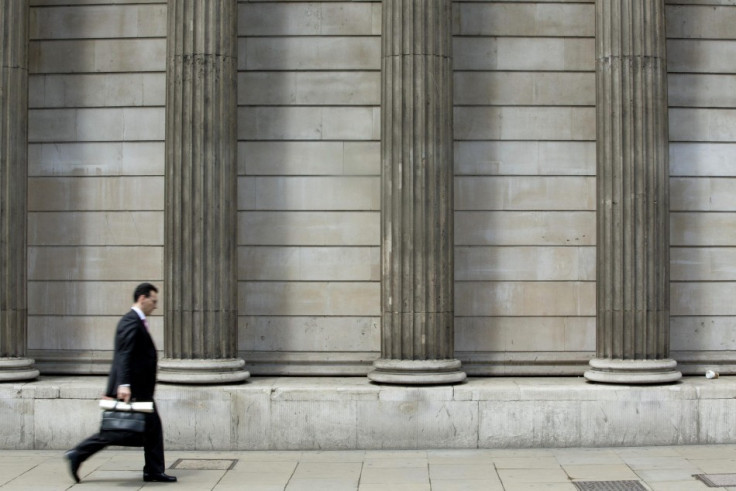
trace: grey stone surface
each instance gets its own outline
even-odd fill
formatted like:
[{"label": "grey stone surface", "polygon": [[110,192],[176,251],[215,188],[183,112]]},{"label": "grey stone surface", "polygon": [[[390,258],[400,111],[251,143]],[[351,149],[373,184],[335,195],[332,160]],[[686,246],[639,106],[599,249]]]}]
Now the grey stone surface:
[{"label": "grey stone surface", "polygon": [[354,246],[376,245],[380,244],[380,212],[293,212],[289,211],[279,212],[259,212],[244,212],[239,214],[238,239],[239,244],[248,245],[331,245]]},{"label": "grey stone surface", "polygon": [[31,39],[47,38],[64,39],[81,39],[153,37],[162,37],[166,35],[165,29],[166,5],[91,5],[81,9],[71,3],[57,8],[39,9],[34,9],[30,21],[29,32]]},{"label": "grey stone surface", "polygon": [[39,375],[32,359],[26,357],[27,341],[27,206],[28,128],[28,30],[29,8],[27,2],[3,2],[0,6],[0,29],[3,33],[0,42],[0,188],[0,275],[0,381],[8,381],[32,379]]},{"label": "grey stone surface", "polygon": [[271,280],[322,281],[326,280],[343,281],[380,281],[380,251],[378,247],[274,247],[266,248],[249,246],[239,248],[239,278],[246,280]]},{"label": "grey stone surface", "polygon": [[530,211],[497,211],[488,213],[466,212],[457,212],[455,224],[455,244],[460,245],[502,245],[506,246],[517,245],[567,245],[571,243],[578,245],[595,245],[596,234],[595,227],[595,213],[578,211],[560,212]]},{"label": "grey stone surface", "polygon": [[[670,265],[668,133],[667,70],[665,20],[665,6],[662,0],[605,0],[596,3],[597,49],[597,209],[597,327],[596,358],[591,361],[591,369],[585,375],[588,380],[609,383],[669,383],[682,377],[674,361],[669,359],[670,297]],[[628,132],[620,131],[620,124],[629,128]]]},{"label": "grey stone surface", "polygon": [[455,178],[455,210],[595,210],[595,179],[591,177],[540,177],[473,176]]},{"label": "grey stone surface", "polygon": [[[239,355],[249,361],[247,369],[263,374],[365,374],[379,351],[380,260],[373,256],[382,243],[376,182],[381,172],[380,124],[382,1],[290,1],[238,2],[238,200],[239,288]],[[455,320],[456,355],[467,373],[488,375],[581,374],[595,346],[591,252],[596,242],[594,189],[595,163],[595,0],[493,1],[453,2],[454,155],[456,288],[462,315]],[[112,327],[124,303],[96,296],[127,295],[128,282],[151,279],[163,286],[164,213],[163,208],[166,5],[164,0],[30,0],[30,112],[28,248],[31,293],[55,297],[34,299],[29,318],[27,355],[43,369],[104,373],[109,362]],[[707,369],[736,373],[732,337],[734,282],[728,265],[736,239],[732,178],[736,173],[732,107],[734,98],[733,0],[671,0],[666,2],[669,95],[672,276],[671,317],[672,354],[683,372],[700,373]],[[163,347],[163,316],[152,320],[157,346]],[[139,265],[124,268],[137,253]],[[243,311],[255,304],[260,314]]]},{"label": "grey stone surface", "polygon": [[163,232],[164,214],[163,210],[135,212],[131,211],[111,212],[100,211],[90,212],[28,212],[28,241],[30,246],[38,245],[63,246],[105,246],[109,245],[124,246],[163,245]]},{"label": "grey stone surface", "polygon": [[159,380],[180,383],[222,383],[243,381],[249,376],[237,354],[238,273],[237,260],[237,0],[189,0],[168,5],[167,74],[169,82],[166,110],[167,119],[166,158],[165,252],[164,259],[165,287],[164,358],[159,365]]},{"label": "grey stone surface", "polygon": [[[443,387],[409,387],[374,385],[364,377],[326,378],[284,377],[254,378],[247,384],[212,387],[159,384],[156,397],[162,417],[168,450],[311,450],[471,448],[535,448],[717,444],[736,443],[736,437],[730,423],[734,407],[732,395],[736,382],[732,376],[709,380],[702,377],[687,377],[677,384],[662,386],[627,386],[590,384],[579,377],[553,378],[472,378],[462,384]],[[0,445],[5,448],[65,449],[96,429],[99,416],[98,399],[105,382],[105,377],[45,377],[33,382],[0,385],[0,418],[9,423],[0,425]]]},{"label": "grey stone surface", "polygon": [[39,73],[69,74],[74,73],[99,73],[149,71],[163,71],[165,67],[166,41],[160,38],[145,38],[143,39],[110,39],[33,41],[29,47],[29,67],[32,72]]},{"label": "grey stone surface", "polygon": [[382,60],[382,83],[384,90],[381,108],[382,122],[381,232],[382,250],[381,312],[382,316],[381,359],[374,363],[375,370],[368,375],[374,382],[400,384],[456,383],[466,378],[454,356],[454,273],[453,168],[452,39],[451,26],[452,2],[441,0],[418,4],[410,0],[390,0],[383,3]]},{"label": "grey stone surface", "polygon": [[[568,449],[426,450],[308,451],[167,451],[167,473],[178,476],[177,488],[188,489],[226,491],[250,488],[268,491],[300,490],[423,491],[458,491],[546,490],[553,491],[576,491],[576,484],[600,485],[594,489],[611,489],[622,481],[637,484],[637,488],[655,491],[689,491],[710,489],[693,474],[726,474],[730,476],[736,451],[733,445],[691,446],[609,447],[598,449]],[[0,484],[6,489],[67,489],[72,482],[58,451],[40,450],[4,451],[0,457]],[[113,448],[83,464],[81,471],[82,487],[141,487],[141,452]],[[227,465],[232,460],[238,462],[233,469]]]},{"label": "grey stone surface", "polygon": [[330,315],[345,316],[349,315],[370,316],[379,314],[380,283],[374,282],[333,282],[242,282],[239,291],[241,311],[254,315]]}]

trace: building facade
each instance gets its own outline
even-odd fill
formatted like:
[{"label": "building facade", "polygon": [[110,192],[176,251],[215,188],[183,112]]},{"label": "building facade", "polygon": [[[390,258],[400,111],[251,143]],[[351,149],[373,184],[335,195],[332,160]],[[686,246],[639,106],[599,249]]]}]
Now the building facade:
[{"label": "building facade", "polygon": [[[641,281],[656,307],[627,297],[609,312],[661,312],[655,333],[664,352],[644,341],[633,360],[675,360],[681,373],[733,372],[736,367],[736,95],[736,5],[732,0],[600,1],[573,0],[363,1],[291,1],[29,0],[27,17],[27,82],[2,90],[27,99],[27,111],[6,110],[27,120],[27,147],[20,143],[2,165],[26,172],[6,178],[2,193],[21,204],[2,232],[7,239],[26,226],[27,243],[8,248],[8,262],[26,261],[26,270],[4,279],[6,292],[26,281],[27,299],[13,297],[28,326],[6,321],[3,356],[33,359],[42,374],[106,374],[117,317],[129,307],[132,288],[142,280],[161,285],[164,301],[152,319],[152,331],[170,375],[213,369],[189,366],[186,360],[214,360],[217,376],[270,375],[361,375],[388,370],[381,359],[461,361],[447,370],[470,375],[583,375],[592,359],[606,359],[597,292],[608,298]],[[641,138],[627,174],[601,172],[601,145],[617,146],[622,160]],[[606,219],[600,212],[609,204],[643,197],[649,228],[641,224],[637,213]],[[386,313],[444,314],[436,328],[423,323],[386,327]],[[399,330],[398,338],[423,346],[435,335],[438,349],[392,355],[384,339]],[[414,232],[396,273],[386,262],[391,229],[401,239]],[[420,307],[386,309],[386,293],[394,282]],[[603,250],[601,225],[622,226],[614,235],[642,239]],[[613,258],[619,255],[639,265],[622,282]],[[600,45],[610,35],[634,42],[626,53]],[[612,122],[637,104],[650,112],[631,114],[620,133]],[[606,60],[619,60],[624,68],[605,84]],[[416,169],[412,178],[391,174],[391,162]],[[445,255],[418,247],[451,239]],[[189,324],[176,314],[226,312],[218,318],[192,316]],[[622,199],[602,194],[605,187],[630,189]],[[636,172],[662,175],[640,188]],[[610,336],[638,338],[640,331],[615,331]],[[390,184],[406,194],[386,201]],[[10,195],[27,181],[27,198]],[[223,101],[214,114],[203,101]],[[3,35],[4,53],[17,48]],[[612,268],[614,279],[602,280],[603,269]],[[6,13],[22,2],[4,1]],[[654,269],[659,284],[645,284]],[[638,60],[640,72],[623,73]],[[427,140],[441,146],[408,145]],[[445,286],[423,288],[435,279]],[[630,99],[614,97],[631,89]]]}]

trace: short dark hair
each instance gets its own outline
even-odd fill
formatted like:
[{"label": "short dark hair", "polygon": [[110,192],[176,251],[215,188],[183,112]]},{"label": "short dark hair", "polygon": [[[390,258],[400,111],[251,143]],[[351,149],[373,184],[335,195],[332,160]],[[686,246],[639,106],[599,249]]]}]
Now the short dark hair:
[{"label": "short dark hair", "polygon": [[140,283],[135,289],[133,295],[133,302],[137,302],[139,297],[142,295],[146,297],[146,298],[150,296],[151,292],[155,292],[158,293],[158,289],[154,285],[150,283]]}]

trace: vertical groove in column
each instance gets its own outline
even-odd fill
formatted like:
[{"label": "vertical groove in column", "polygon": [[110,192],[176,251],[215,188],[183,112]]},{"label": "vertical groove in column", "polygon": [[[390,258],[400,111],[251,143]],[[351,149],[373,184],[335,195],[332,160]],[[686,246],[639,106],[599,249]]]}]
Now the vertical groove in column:
[{"label": "vertical groove in column", "polygon": [[168,0],[166,180],[165,243],[165,358],[161,363],[160,380],[169,382],[198,383],[234,382],[248,378],[249,374],[242,369],[244,362],[237,357],[237,150],[237,0]]},{"label": "vertical groove in column", "polygon": [[465,379],[458,360],[454,360],[453,247],[452,84],[451,43],[451,0],[383,0],[382,67],[382,341],[382,356],[369,376],[373,381],[389,383],[452,383]]},{"label": "vertical groove in column", "polygon": [[673,369],[677,364],[669,358],[669,231],[667,83],[663,0],[596,0],[597,108],[597,183],[598,197],[597,220],[597,354],[586,377],[595,381],[618,383],[650,383],[675,381],[681,374]]},{"label": "vertical groove in column", "polygon": [[28,89],[28,33],[29,7],[27,1],[0,1],[0,225],[0,381],[24,380],[36,378],[40,374],[33,366],[34,360],[26,358],[27,338],[27,159]]}]

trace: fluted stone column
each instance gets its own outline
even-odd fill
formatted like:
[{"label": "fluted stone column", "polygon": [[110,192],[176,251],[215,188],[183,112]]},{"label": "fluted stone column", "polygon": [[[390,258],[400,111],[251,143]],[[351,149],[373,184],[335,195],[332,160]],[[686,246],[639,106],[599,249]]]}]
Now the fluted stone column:
[{"label": "fluted stone column", "polygon": [[27,250],[26,233],[28,86],[28,66],[27,62],[29,7],[26,0],[1,0],[0,5],[0,60],[2,64],[0,77],[0,382],[33,379],[39,375],[33,360],[26,357],[27,341]]},{"label": "fluted stone column", "polygon": [[451,42],[451,0],[383,0],[382,105],[382,326],[381,356],[368,376],[374,382],[402,384],[442,384],[459,382],[467,377],[454,357],[453,244],[453,124]]},{"label": "fluted stone column", "polygon": [[237,0],[168,0],[167,94],[166,121],[165,295],[165,358],[160,362],[159,381],[182,383],[225,383],[242,381],[249,377],[242,359],[237,357],[237,283],[236,214],[237,92],[236,85],[237,63]]},{"label": "fluted stone column", "polygon": [[678,380],[681,376],[669,354],[669,193],[666,43],[664,0],[596,0],[597,112],[597,338],[596,358],[590,361],[591,369],[584,375],[590,381],[615,383],[664,383]]}]

